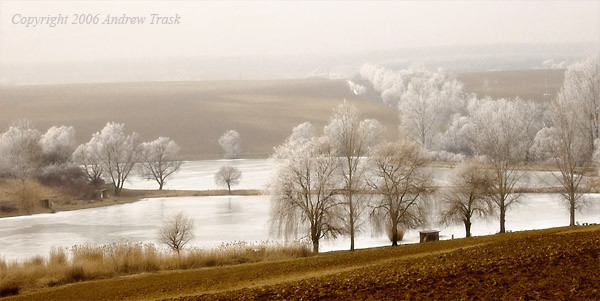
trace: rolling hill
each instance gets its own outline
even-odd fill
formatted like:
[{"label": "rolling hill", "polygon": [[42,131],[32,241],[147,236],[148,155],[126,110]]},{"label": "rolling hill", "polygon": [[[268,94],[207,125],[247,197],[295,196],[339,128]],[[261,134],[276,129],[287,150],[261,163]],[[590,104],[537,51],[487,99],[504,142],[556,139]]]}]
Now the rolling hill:
[{"label": "rolling hill", "polygon": [[[326,124],[333,109],[345,99],[356,105],[364,118],[376,118],[388,128],[388,138],[398,137],[398,119],[395,111],[375,101],[353,94],[349,89],[345,80],[307,79],[303,80],[233,81],[113,83],[25,86],[0,86],[0,129],[5,130],[12,121],[26,118],[32,120],[42,132],[53,125],[72,125],[76,128],[78,144],[88,141],[93,133],[100,130],[107,121],[124,122],[129,130],[139,132],[145,141],[162,136],[172,137],[181,147],[186,159],[221,158],[221,150],[217,140],[225,130],[236,129],[241,133],[243,157],[268,157],[272,152],[274,146],[281,144],[295,126],[308,120],[319,129]],[[522,70],[510,71],[459,74],[458,79],[464,82],[466,91],[494,97],[509,97],[518,96],[543,102],[553,97],[563,81],[564,70]],[[547,79],[550,96],[544,97]]]}]

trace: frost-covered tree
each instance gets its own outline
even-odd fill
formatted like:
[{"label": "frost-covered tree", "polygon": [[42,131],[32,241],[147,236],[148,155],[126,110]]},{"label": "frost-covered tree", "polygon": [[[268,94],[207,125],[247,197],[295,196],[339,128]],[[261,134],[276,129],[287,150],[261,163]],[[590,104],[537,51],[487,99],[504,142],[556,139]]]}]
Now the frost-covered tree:
[{"label": "frost-covered tree", "polygon": [[419,142],[427,149],[432,149],[434,140],[438,138],[440,132],[445,131],[444,127],[452,114],[452,110],[462,103],[462,84],[442,73],[443,74],[433,74],[431,78],[416,78],[411,80],[406,90],[401,96],[398,105],[400,123],[400,127],[403,131],[411,136],[414,140]]},{"label": "frost-covered tree", "polygon": [[97,157],[102,165],[103,172],[107,178],[111,180],[114,190],[115,195],[119,195],[123,187],[125,181],[139,158],[139,137],[137,133],[125,134],[125,124],[110,122],[100,131],[94,134],[91,141],[95,144],[91,149],[97,152]]},{"label": "frost-covered tree", "polygon": [[314,129],[313,125],[309,122],[305,122],[293,128],[292,133],[288,138],[288,142],[296,142],[301,143],[306,141],[310,141],[315,135],[314,133]]},{"label": "frost-covered tree", "polygon": [[156,181],[159,186],[159,190],[162,190],[167,178],[179,170],[182,163],[179,153],[180,149],[178,145],[168,137],[160,137],[150,142],[145,142],[140,145],[140,174],[147,179]]},{"label": "frost-covered tree", "polygon": [[578,111],[573,108],[573,100],[564,89],[559,92],[557,99],[552,104],[547,116],[547,126],[537,133],[531,151],[540,161],[556,166],[558,173],[552,173],[562,186],[562,199],[569,211],[571,227],[575,225],[575,212],[581,208],[584,202],[583,196],[584,174],[593,162],[589,155],[594,151],[589,143],[589,133],[586,129],[588,125],[587,120],[582,119]]},{"label": "frost-covered tree", "polygon": [[463,223],[465,227],[465,233],[466,237],[471,237],[471,231],[472,219],[475,217],[485,217],[489,216],[493,213],[494,209],[491,199],[491,192],[494,176],[492,172],[487,167],[485,163],[479,160],[470,160],[457,165],[452,173],[450,187],[441,193],[441,221],[446,224],[454,224]]},{"label": "frost-covered tree", "polygon": [[71,158],[76,146],[75,137],[75,129],[71,126],[52,126],[45,134],[41,136],[40,143],[43,155],[43,161],[47,164],[63,164],[68,162]]},{"label": "frost-covered tree", "polygon": [[271,214],[272,230],[278,234],[288,237],[297,235],[299,230],[306,230],[309,238],[313,245],[313,252],[318,252],[320,239],[330,236],[334,237],[341,233],[340,210],[335,196],[337,179],[336,174],[338,166],[338,160],[334,155],[334,151],[325,137],[320,138],[312,138],[304,143],[290,143],[290,138],[282,145],[277,147],[273,156],[276,166],[276,171],[270,183]]},{"label": "frost-covered tree", "polygon": [[505,221],[506,211],[519,200],[519,194],[515,193],[515,186],[523,173],[517,170],[515,165],[525,161],[529,143],[524,143],[528,137],[525,129],[520,123],[515,121],[520,114],[525,114],[517,101],[502,99],[496,101],[488,99],[482,100],[472,113],[471,120],[472,124],[469,138],[475,154],[482,155],[490,162],[494,172],[494,181],[492,189],[492,200],[498,208],[500,219],[500,233],[505,233]]},{"label": "frost-covered tree", "polygon": [[568,109],[578,111],[579,117],[584,123],[585,130],[589,147],[588,149],[592,149],[594,141],[600,137],[600,56],[591,56],[580,62],[572,65],[566,70],[563,86],[558,96],[571,105]]},{"label": "frost-covered tree", "polygon": [[19,179],[24,180],[33,176],[37,173],[42,164],[42,149],[39,142],[41,135],[39,131],[33,127],[33,124],[27,120],[21,120],[11,125],[6,132],[0,135],[0,173],[15,177]]},{"label": "frost-covered tree", "polygon": [[241,136],[237,131],[233,130],[228,130],[220,137],[218,141],[224,151],[224,155],[226,159],[232,159],[239,158],[241,151]]},{"label": "frost-covered tree", "polygon": [[232,166],[227,165],[221,167],[215,175],[214,178],[216,185],[227,187],[228,191],[228,194],[231,194],[231,186],[238,185],[242,175],[241,171],[237,168]]},{"label": "frost-covered tree", "polygon": [[372,149],[369,164],[371,172],[369,183],[376,196],[372,205],[371,218],[376,230],[383,231],[387,226],[391,226],[391,238],[393,247],[397,245],[399,227],[412,228],[425,224],[427,211],[427,196],[433,191],[431,175],[424,170],[425,160],[420,146],[414,142],[397,141],[380,144]]},{"label": "frost-covered tree", "polygon": [[366,185],[364,159],[369,148],[379,142],[383,139],[384,129],[382,125],[375,120],[366,120],[360,121],[358,109],[347,101],[345,101],[336,108],[330,118],[329,124],[325,126],[324,132],[337,153],[341,158],[339,170],[342,181],[342,193],[341,208],[346,211],[344,215],[345,226],[346,230],[350,236],[350,250],[354,250],[355,235],[360,229],[362,222],[361,220],[368,201],[366,193],[356,193],[364,190]]},{"label": "frost-covered tree", "polygon": [[90,141],[84,144],[79,145],[75,150],[72,155],[72,160],[73,162],[82,166],[88,178],[88,181],[93,184],[98,184],[102,182],[103,167],[99,155],[99,150],[97,149],[99,145],[95,137],[92,137]]}]

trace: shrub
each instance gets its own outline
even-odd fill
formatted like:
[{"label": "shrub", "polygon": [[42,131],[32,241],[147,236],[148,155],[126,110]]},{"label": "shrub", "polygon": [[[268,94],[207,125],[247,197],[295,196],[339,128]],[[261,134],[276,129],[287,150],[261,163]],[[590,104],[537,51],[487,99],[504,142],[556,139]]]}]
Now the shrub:
[{"label": "shrub", "polygon": [[43,168],[41,172],[37,177],[37,180],[43,185],[60,188],[63,191],[71,195],[79,198],[90,199],[94,197],[95,186],[88,184],[87,177],[80,167],[70,164],[72,165],[61,164],[63,165],[50,165]]}]

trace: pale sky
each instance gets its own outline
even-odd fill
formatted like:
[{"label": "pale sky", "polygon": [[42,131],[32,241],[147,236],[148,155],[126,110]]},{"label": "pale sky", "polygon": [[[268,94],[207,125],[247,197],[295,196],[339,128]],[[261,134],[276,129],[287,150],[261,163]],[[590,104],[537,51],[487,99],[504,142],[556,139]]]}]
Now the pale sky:
[{"label": "pale sky", "polygon": [[[386,49],[493,44],[534,43],[600,43],[600,1],[386,1],[382,2],[340,1],[268,1],[264,2],[248,1],[215,2],[205,1],[19,1],[0,0],[0,63],[89,61],[118,59],[210,56],[228,56],[342,53]],[[145,25],[89,25],[71,24],[74,14],[97,14],[100,24],[108,14],[112,16],[147,17]],[[46,24],[30,27],[18,23],[31,17],[59,16],[69,16],[68,23],[50,27]],[[152,12],[167,17],[179,14],[181,25],[148,24]]]}]

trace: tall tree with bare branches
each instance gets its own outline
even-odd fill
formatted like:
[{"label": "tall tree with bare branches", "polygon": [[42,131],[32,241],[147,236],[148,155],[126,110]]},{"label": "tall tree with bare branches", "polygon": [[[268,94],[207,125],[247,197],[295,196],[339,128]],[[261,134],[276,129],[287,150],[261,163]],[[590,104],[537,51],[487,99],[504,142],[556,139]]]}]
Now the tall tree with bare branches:
[{"label": "tall tree with bare branches", "polygon": [[489,216],[495,211],[491,199],[491,194],[494,177],[493,173],[487,167],[485,162],[478,160],[472,160],[461,163],[455,167],[451,177],[450,187],[441,194],[441,221],[446,224],[464,223],[465,229],[465,233],[466,237],[471,237],[471,231],[472,219],[475,217],[485,217]]},{"label": "tall tree with bare branches", "polygon": [[427,214],[427,197],[433,190],[431,175],[424,170],[425,160],[420,146],[415,142],[408,142],[399,141],[385,143],[375,147],[372,151],[369,161],[371,169],[370,185],[374,193],[378,195],[372,205],[371,218],[376,230],[383,231],[386,226],[391,227],[391,234],[392,246],[397,246],[399,227],[412,228],[422,225],[426,222]]},{"label": "tall tree with bare branches", "polygon": [[271,182],[271,213],[272,229],[278,234],[288,237],[297,235],[299,231],[306,230],[307,234],[313,245],[313,252],[319,252],[319,243],[322,238],[330,236],[335,238],[341,231],[339,206],[335,194],[336,175],[338,163],[326,138],[299,138],[303,141],[296,141],[288,139],[285,143],[277,148],[273,157],[276,163],[276,172]]},{"label": "tall tree with bare branches", "polygon": [[358,109],[345,100],[341,105],[336,108],[330,118],[330,122],[324,129],[325,134],[335,149],[337,155],[341,157],[339,172],[343,181],[343,185],[341,206],[346,212],[344,215],[345,226],[346,230],[350,236],[350,250],[354,250],[356,233],[360,230],[362,216],[366,208],[368,199],[366,194],[362,193],[357,193],[365,190],[366,186],[364,157],[368,151],[370,147],[378,143],[383,139],[384,133],[384,128],[378,121],[370,119],[360,121]]}]

